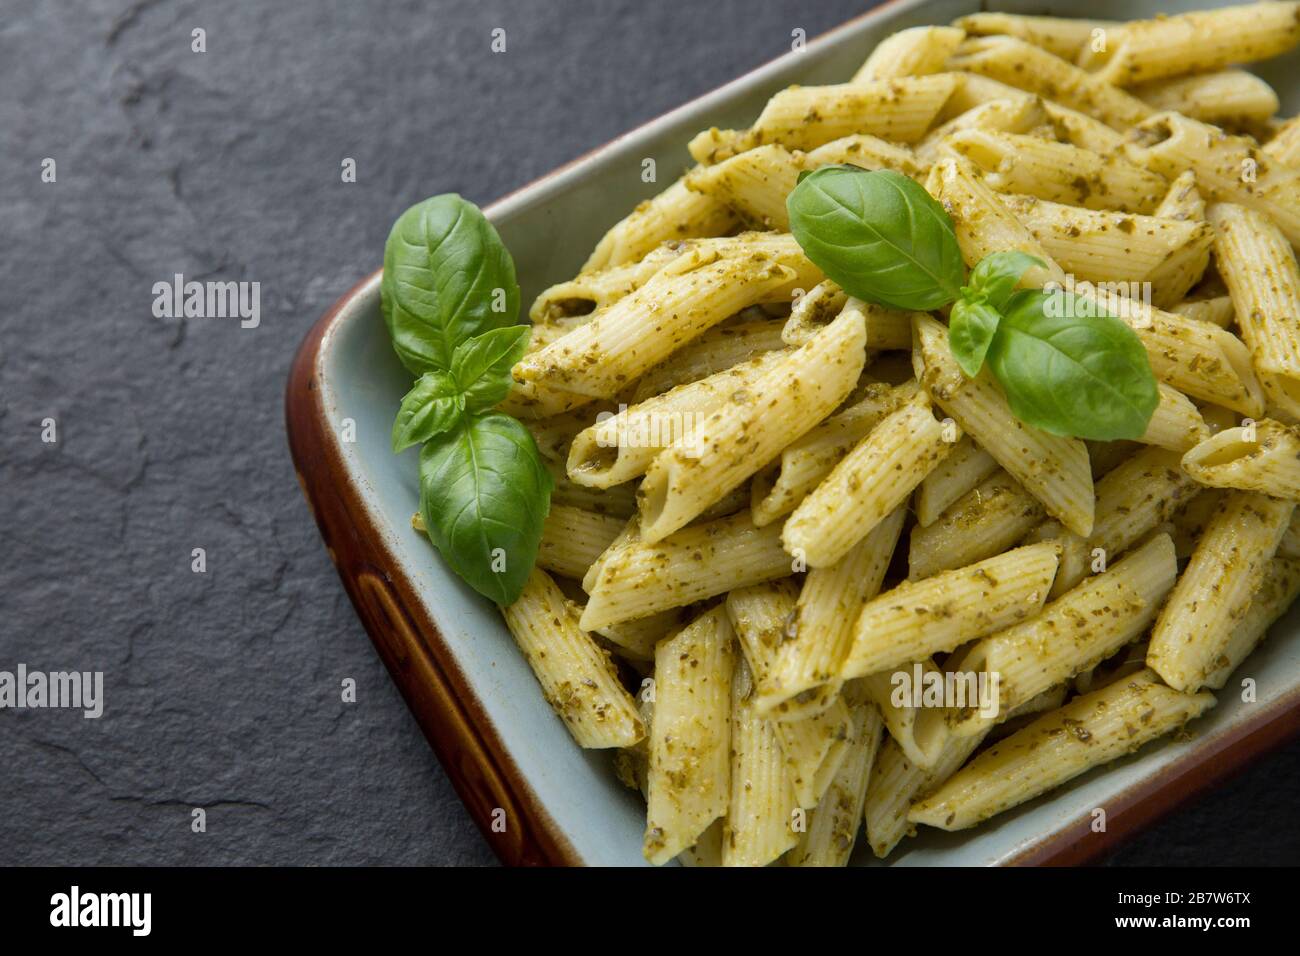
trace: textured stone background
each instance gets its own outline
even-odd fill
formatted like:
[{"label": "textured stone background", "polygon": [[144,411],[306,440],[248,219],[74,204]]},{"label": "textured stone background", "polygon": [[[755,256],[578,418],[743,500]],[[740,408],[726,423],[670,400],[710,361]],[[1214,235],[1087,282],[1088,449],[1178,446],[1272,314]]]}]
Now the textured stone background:
[{"label": "textured stone background", "polygon": [[[0,24],[0,116],[4,174],[0,179],[0,556],[0,668],[105,670],[108,714],[96,722],[65,711],[0,712],[0,863],[487,864],[494,862],[372,651],[327,560],[293,477],[282,427],[281,396],[288,365],[305,331],[336,297],[377,265],[390,221],[413,200],[451,189],[483,204],[625,130],[787,50],[792,27],[815,35],[860,11],[860,0],[542,2],[538,0],[143,2],[5,2]],[[1294,861],[1300,746],[1294,745],[1126,846],[1115,864]],[[150,315],[152,284],[175,274],[261,282],[262,327],[244,331],[231,321],[161,322]],[[509,53],[488,54],[489,31],[508,29]],[[360,703],[340,704],[339,680],[356,678]],[[356,157],[360,181],[340,184],[340,159]],[[208,833],[190,833],[190,809],[208,808]],[[61,441],[42,444],[39,421],[56,417]],[[39,182],[42,157],[57,159],[57,184]],[[191,548],[207,549],[208,573],[190,572]],[[207,53],[190,52],[192,28],[207,30]]]}]

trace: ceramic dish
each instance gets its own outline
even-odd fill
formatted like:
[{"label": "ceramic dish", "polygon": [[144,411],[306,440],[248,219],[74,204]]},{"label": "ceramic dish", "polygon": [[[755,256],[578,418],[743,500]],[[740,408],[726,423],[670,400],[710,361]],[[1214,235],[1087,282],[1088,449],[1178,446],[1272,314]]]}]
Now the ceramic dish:
[{"label": "ceramic dish", "polygon": [[[501,859],[510,864],[640,865],[645,803],[615,780],[609,753],[579,750],[549,706],[496,610],[449,571],[409,521],[418,504],[416,450],[394,457],[388,444],[392,417],[409,379],[394,355],[380,316],[378,272],[351,289],[311,330],[294,362],[285,398],[289,438],[298,476],[332,559],[373,642],[470,812]],[[1191,738],[1162,741],[968,832],[928,831],[898,847],[888,862],[894,865],[1068,864],[1082,862],[1300,730],[1300,611],[1292,610],[1250,660],[1259,700],[1247,705],[1225,690],[1216,709],[1193,725]],[[608,144],[486,209],[516,261],[524,301],[574,273],[604,230],[656,187],[626,172],[652,156],[662,170],[682,168],[689,162],[684,144],[701,128],[745,126],[772,93],[791,83],[833,83],[850,76],[878,41],[902,27],[948,22],[978,6],[953,0],[895,0],[810,43],[805,52],[785,56]],[[1070,16],[1133,18],[1212,4],[1059,2],[999,5],[1000,10]],[[1297,111],[1296,56],[1286,56],[1259,70],[1283,96],[1283,114]],[[1106,830],[1092,832],[1093,809],[1106,809]],[[854,861],[875,863],[860,842]]]}]

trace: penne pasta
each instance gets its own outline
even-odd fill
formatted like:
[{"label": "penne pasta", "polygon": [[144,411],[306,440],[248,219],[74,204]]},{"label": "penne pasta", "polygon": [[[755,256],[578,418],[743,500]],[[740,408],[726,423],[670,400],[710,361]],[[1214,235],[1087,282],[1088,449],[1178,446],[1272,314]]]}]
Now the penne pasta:
[{"label": "penne pasta", "polygon": [[1046,512],[1041,502],[1027,491],[1000,466],[994,473],[951,505],[931,525],[914,527],[910,533],[908,559],[910,580],[919,580],[946,570],[963,567],[1001,553],[1019,541],[1042,521]]},{"label": "penne pasta", "polygon": [[667,862],[692,845],[714,821],[728,812],[731,789],[732,687],[734,667],[734,638],[724,610],[716,606],[656,648],[654,678],[654,712],[650,735],[647,798],[647,822],[643,850],[647,861],[657,865]]},{"label": "penne pasta", "polygon": [[925,26],[901,30],[879,43],[853,77],[852,82],[885,81],[902,77],[921,76],[941,72],[947,60],[964,38],[964,30],[952,27]]},{"label": "penne pasta", "polygon": [[1000,468],[995,459],[966,436],[957,443],[947,457],[926,476],[916,490],[913,503],[918,525],[928,527],[951,505]]},{"label": "penne pasta", "polygon": [[838,561],[830,566],[811,569],[807,574],[796,605],[772,660],[771,679],[760,700],[760,706],[766,709],[818,693],[822,686],[839,687],[841,666],[853,642],[853,624],[865,603],[878,594],[896,547],[906,515],[904,508],[898,507]]},{"label": "penne pasta", "polygon": [[1225,429],[1206,439],[1187,452],[1181,460],[1182,468],[1200,484],[1216,487],[1259,492],[1273,497],[1294,500],[1300,499],[1300,437],[1295,428],[1268,419],[1247,426]]},{"label": "penne pasta", "polygon": [[1182,576],[1153,627],[1146,662],[1172,688],[1190,693],[1200,688],[1219,665],[1219,659],[1235,627],[1245,613],[1292,518],[1295,501],[1282,501],[1251,493],[1236,492],[1228,496],[1209,521]]},{"label": "penne pasta", "polygon": [[913,358],[924,366],[920,378],[923,387],[948,414],[1011,475],[1043,504],[1047,512],[1080,535],[1091,533],[1094,506],[1091,473],[1086,447],[1079,440],[1063,438],[1029,427],[1014,417],[1004,398],[984,371],[977,379],[965,378],[948,348],[947,330],[933,319],[918,319],[914,325],[918,345]]},{"label": "penne pasta", "polygon": [[722,866],[764,866],[774,861],[797,843],[798,835],[792,828],[796,807],[795,794],[772,722],[758,713],[752,702],[754,688],[748,665],[741,659],[734,667],[731,692],[731,786],[722,842]]},{"label": "penne pasta", "polygon": [[1225,203],[1212,205],[1208,213],[1216,231],[1214,246],[1216,261],[1230,292],[1233,310],[1269,401],[1294,418],[1300,415],[1300,269],[1287,239],[1267,215],[1242,206]]},{"label": "penne pasta", "polygon": [[907,821],[948,830],[963,830],[1038,796],[1091,769],[1135,751],[1148,742],[1173,731],[1215,706],[1213,694],[1183,694],[1162,685],[1153,671],[1146,670],[1078,698],[1062,708],[1049,713],[978,755],[934,792],[912,806]]},{"label": "penne pasta", "polygon": [[644,617],[673,608],[682,607],[734,589],[787,576],[793,571],[791,559],[781,545],[780,526],[755,527],[749,515],[744,512],[714,521],[693,525],[652,545],[639,540],[619,549],[602,564],[589,590],[590,598],[582,614],[582,627],[592,630]]},{"label": "penne pasta", "polygon": [[1187,170],[1194,171],[1198,185],[1207,199],[1244,206],[1270,218],[1293,246],[1300,241],[1300,171],[1274,162],[1262,153],[1251,138],[1229,135],[1217,127],[1169,112],[1156,114],[1136,128],[1124,148],[1130,161],[1171,179]]},{"label": "penne pasta", "polygon": [[630,747],[645,737],[646,730],[632,698],[619,682],[616,670],[608,656],[580,626],[576,607],[566,600],[554,581],[541,569],[533,569],[518,600],[503,609],[506,624],[541,685],[544,696],[581,748]]},{"label": "penne pasta", "polygon": [[995,716],[970,708],[957,712],[951,730],[958,738],[981,734],[1037,695],[1102,662],[1148,628],[1177,574],[1173,543],[1167,535],[1161,533],[1101,574],[1086,580],[1046,606],[1040,615],[983,639],[972,647],[962,662],[964,668],[996,676],[999,696]]},{"label": "penne pasta", "polygon": [[1090,20],[991,12],[981,12],[956,19],[953,24],[972,36],[1004,35],[1014,37],[1041,48],[1056,56],[1072,62],[1082,47],[1099,31],[1105,31],[1118,25],[1111,21]]},{"label": "penne pasta", "polygon": [[840,413],[828,418],[782,451],[780,459],[770,468],[755,475],[751,488],[751,508],[755,524],[762,527],[790,513],[874,427],[913,398],[916,393],[915,383],[893,386],[880,383],[868,385],[863,398]]},{"label": "penne pasta", "polygon": [[817,867],[847,866],[863,821],[863,812],[871,767],[881,739],[881,718],[871,703],[856,704],[851,713],[852,725],[846,755],[822,800],[808,817],[807,825],[798,842],[785,858],[786,866]]},{"label": "penne pasta", "polygon": [[630,214],[610,229],[600,241],[582,268],[584,274],[639,261],[663,242],[701,236],[720,236],[734,228],[737,219],[729,208],[712,197],[689,191],[684,176],[657,196],[643,202]]},{"label": "penne pasta", "polygon": [[782,537],[786,550],[812,568],[829,567],[844,557],[851,548],[905,500],[925,476],[945,457],[960,436],[957,429],[936,421],[928,396],[919,394],[881,422],[831,470],[830,474],[799,504],[784,526]]},{"label": "penne pasta", "polygon": [[847,135],[863,133],[905,144],[917,142],[926,131],[959,81],[950,74],[940,74],[826,86],[792,86],[773,96],[749,131],[711,129],[695,137],[688,146],[692,156],[699,162],[709,166],[761,145],[777,143],[791,150],[811,150]]},{"label": "penne pasta", "polygon": [[885,671],[937,653],[945,653],[1036,615],[1042,609],[1056,575],[1061,552],[1059,544],[1049,541],[1018,548],[963,568],[938,573],[923,580],[906,582],[866,603],[853,628],[853,642],[840,674],[845,680]]},{"label": "penne pasta", "polygon": [[1056,101],[1065,106],[1093,117],[1118,130],[1122,130],[1146,118],[1153,111],[1145,103],[1108,82],[1041,48],[1012,36],[989,36],[969,39],[962,43],[946,65],[949,70],[972,72]]},{"label": "penne pasta", "polygon": [[1267,59],[1293,48],[1300,39],[1300,4],[1281,2],[1261,2],[1124,23],[1105,45],[1087,45],[1081,49],[1078,62],[1101,80],[1121,87],[1191,72],[1213,70],[1239,63]]},{"label": "penne pasta", "polygon": [[784,447],[811,429],[848,396],[862,371],[865,359],[865,326],[861,311],[847,306],[838,319],[803,346],[787,354],[743,391],[737,390],[705,419],[691,442],[667,448],[652,462],[638,491],[641,538],[648,543],[658,541],[683,527],[711,504],[750,477]]}]

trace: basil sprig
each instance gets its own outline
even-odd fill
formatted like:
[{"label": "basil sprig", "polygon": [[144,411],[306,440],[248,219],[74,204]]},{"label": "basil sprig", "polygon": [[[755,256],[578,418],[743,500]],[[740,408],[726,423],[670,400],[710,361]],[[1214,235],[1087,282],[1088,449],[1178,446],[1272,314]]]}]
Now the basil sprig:
[{"label": "basil sprig", "polygon": [[386,244],[381,292],[382,310],[397,356],[418,379],[402,400],[391,434],[395,453],[420,443],[420,509],[429,538],[455,572],[475,590],[503,605],[517,600],[536,557],[553,483],[530,433],[514,418],[493,410],[508,394],[512,368],[524,354],[531,329],[517,323],[520,297],[512,258],[492,226],[475,206],[457,195],[444,193],[409,208],[395,223]]},{"label": "basil sprig", "polygon": [[1014,414],[1028,424],[1054,434],[1096,440],[1141,438],[1160,399],[1143,343],[1126,324],[1068,291],[1015,290],[1026,270],[1046,265],[1040,259],[1015,250],[993,253],[977,263],[967,279],[951,217],[921,185],[895,171],[869,171],[850,165],[835,165],[804,173],[787,199],[791,231],[811,261],[854,298],[896,308],[929,311],[951,304],[948,341],[955,360],[969,377],[977,376],[986,363],[1002,388]]}]

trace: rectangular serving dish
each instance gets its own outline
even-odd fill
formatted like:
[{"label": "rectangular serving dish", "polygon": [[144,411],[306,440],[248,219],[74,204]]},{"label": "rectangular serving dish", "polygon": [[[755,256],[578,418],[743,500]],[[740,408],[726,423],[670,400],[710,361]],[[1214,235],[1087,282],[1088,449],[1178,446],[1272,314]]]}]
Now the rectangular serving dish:
[{"label": "rectangular serving dish", "polygon": [[[549,707],[496,609],[451,574],[409,520],[418,507],[416,451],[394,457],[388,444],[392,418],[410,379],[390,347],[379,306],[379,273],[374,273],[339,300],[308,334],[294,361],[285,396],[289,441],[298,477],[342,582],[385,664],[480,829],[504,863],[640,865],[645,804],[615,780],[610,753],[579,750]],[[1080,864],[1113,847],[1119,839],[1300,731],[1300,610],[1292,610],[1241,670],[1256,681],[1257,701],[1244,704],[1230,684],[1209,716],[1194,723],[1190,739],[1166,740],[963,834],[928,830],[898,848],[888,862],[897,865]],[[688,166],[687,141],[708,126],[743,127],[756,116],[770,95],[787,85],[844,82],[881,38],[908,26],[944,23],[980,7],[960,0],[894,0],[809,43],[805,51],[787,55],[643,126],[499,201],[486,210],[515,258],[525,304],[544,288],[572,276],[606,228],[663,185],[641,183],[641,163],[649,157],[665,172]],[[1215,3],[1069,2],[996,4],[1001,11],[1122,19],[1208,7]],[[1300,88],[1292,78],[1300,58],[1292,55],[1264,64],[1259,71],[1282,95],[1284,113],[1296,112]],[[1104,833],[1091,829],[1096,808],[1107,811]],[[877,864],[859,842],[855,862]]]}]

